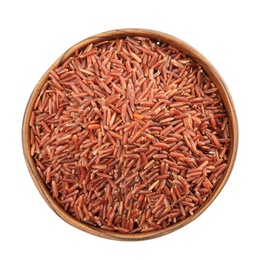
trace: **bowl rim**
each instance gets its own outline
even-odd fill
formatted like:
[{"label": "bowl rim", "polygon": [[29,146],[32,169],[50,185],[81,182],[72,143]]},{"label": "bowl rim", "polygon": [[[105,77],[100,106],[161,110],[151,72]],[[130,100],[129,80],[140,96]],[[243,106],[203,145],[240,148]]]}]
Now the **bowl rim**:
[{"label": "bowl rim", "polygon": [[[25,109],[22,125],[22,145],[24,158],[29,172],[36,187],[43,198],[48,205],[59,217],[72,226],[86,232],[96,236],[114,240],[131,241],[153,239],[168,234],[177,230],[188,224],[200,216],[212,203],[222,190],[230,176],[234,166],[238,148],[238,122],[234,104],[231,95],[227,86],[220,74],[207,58],[189,44],[178,38],[169,34],[155,30],[135,28],[125,28],[121,29],[109,30],[89,37],[75,44],[67,50],[50,66],[37,83],[30,96]],[[217,87],[223,100],[230,119],[230,135],[232,139],[229,150],[228,166],[224,175],[219,182],[212,193],[202,206],[192,215],[181,221],[171,225],[164,229],[144,233],[122,234],[124,233],[106,231],[99,228],[88,225],[78,220],[62,209],[58,203],[52,197],[45,184],[41,179],[36,169],[33,159],[30,155],[30,149],[29,134],[30,132],[29,121],[32,109],[36,99],[48,77],[50,71],[60,65],[68,58],[75,53],[76,50],[81,49],[91,43],[96,43],[112,39],[123,38],[129,36],[141,36],[149,38],[156,41],[165,42],[178,48],[200,65],[208,75]]]}]

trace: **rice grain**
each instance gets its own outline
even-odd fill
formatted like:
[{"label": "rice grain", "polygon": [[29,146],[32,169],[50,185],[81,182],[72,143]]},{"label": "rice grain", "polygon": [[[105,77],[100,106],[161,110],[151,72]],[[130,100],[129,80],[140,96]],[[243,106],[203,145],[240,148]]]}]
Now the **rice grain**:
[{"label": "rice grain", "polygon": [[218,90],[200,66],[175,47],[143,37],[128,37],[123,39],[109,40],[86,46],[83,50],[79,50],[56,69],[50,72],[49,78],[37,97],[29,120],[30,134],[30,153],[36,163],[38,172],[51,194],[64,210],[80,221],[109,231],[124,233],[147,232],[165,228],[194,214],[203,203],[207,200],[222,177],[228,166],[228,152],[231,141],[229,134],[229,119]]}]

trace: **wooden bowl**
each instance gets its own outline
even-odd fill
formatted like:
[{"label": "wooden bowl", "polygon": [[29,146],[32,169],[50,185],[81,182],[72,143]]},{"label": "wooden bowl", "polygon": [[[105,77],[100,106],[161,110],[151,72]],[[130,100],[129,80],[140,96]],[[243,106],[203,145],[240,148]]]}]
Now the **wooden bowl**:
[{"label": "wooden bowl", "polygon": [[[29,99],[24,115],[22,130],[22,141],[24,156],[29,172],[38,190],[46,202],[56,214],[69,224],[81,230],[100,237],[116,240],[124,240],[128,241],[141,240],[156,238],[177,230],[182,227],[191,222],[199,216],[205,211],[218,195],[226,183],[231,173],[235,161],[238,144],[238,125],[234,105],[228,89],[224,81],[212,64],[201,54],[196,50],[186,43],[179,39],[170,35],[157,31],[141,29],[122,29],[109,31],[92,36],[78,43],[69,49],[59,57],[45,73],[35,87]],[[169,226],[163,229],[145,233],[123,234],[124,233],[106,231],[100,228],[89,225],[78,220],[65,211],[54,199],[51,195],[46,185],[42,180],[36,168],[35,162],[30,154],[30,129],[29,124],[31,112],[37,97],[48,77],[50,71],[56,68],[76,52],[75,51],[83,48],[91,43],[96,43],[111,39],[123,38],[127,36],[140,36],[147,37],[153,40],[167,43],[178,48],[182,51],[197,63],[201,65],[203,69],[217,87],[220,93],[226,109],[229,115],[230,121],[230,133],[231,141],[228,154],[228,166],[225,173],[209,197],[205,202],[194,214],[189,216],[183,220]]]}]

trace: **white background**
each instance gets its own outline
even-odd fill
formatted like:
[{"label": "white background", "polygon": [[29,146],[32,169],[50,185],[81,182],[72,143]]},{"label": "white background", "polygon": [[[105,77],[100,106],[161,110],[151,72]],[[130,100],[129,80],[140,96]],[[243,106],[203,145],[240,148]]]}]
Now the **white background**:
[{"label": "white background", "polygon": [[[88,259],[92,257],[99,259],[141,259],[145,257],[149,259],[263,259],[262,245],[263,241],[262,207],[263,203],[263,141],[262,137],[263,73],[263,28],[262,1],[221,1],[176,1],[156,0],[106,1],[101,0],[85,1],[49,1],[8,0],[0,2],[0,107],[0,161],[0,239],[0,259]],[[51,64],[65,51],[74,44],[85,38],[104,31],[119,28],[145,28],[157,30],[173,35],[187,42],[201,52],[218,70],[226,82],[233,97],[239,122],[239,148],[235,166],[228,182],[213,204],[196,220],[178,231],[160,238],[138,242],[123,242],[104,239],[80,231],[61,220],[46,204],[35,187],[24,162],[21,143],[21,127],[24,110],[29,97],[38,80]]]}]

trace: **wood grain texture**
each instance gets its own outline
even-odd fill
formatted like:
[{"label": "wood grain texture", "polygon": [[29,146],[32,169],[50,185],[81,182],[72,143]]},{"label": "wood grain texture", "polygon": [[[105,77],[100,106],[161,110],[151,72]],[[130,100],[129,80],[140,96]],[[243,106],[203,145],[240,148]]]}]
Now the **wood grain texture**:
[{"label": "wood grain texture", "polygon": [[[211,63],[200,53],[188,44],[173,36],[157,31],[142,29],[119,29],[101,33],[88,38],[76,44],[69,49],[58,58],[45,73],[36,85],[29,99],[24,115],[22,127],[22,141],[24,157],[30,174],[35,185],[45,201],[55,213],[67,223],[81,230],[100,237],[116,240],[131,241],[151,239],[159,237],[175,231],[191,222],[203,213],[220,193],[227,181],[233,168],[238,148],[238,125],[237,118],[233,102],[229,91],[223,79]],[[99,228],[93,227],[79,221],[63,210],[53,198],[38,174],[33,158],[30,155],[30,143],[29,136],[30,132],[29,125],[30,115],[35,101],[44,84],[48,78],[49,72],[59,66],[74,53],[77,49],[81,49],[89,44],[111,39],[123,38],[127,36],[142,36],[150,38],[157,41],[165,42],[178,48],[181,50],[196,62],[200,64],[213,82],[217,87],[221,95],[230,118],[230,134],[232,139],[229,151],[229,156],[228,167],[224,175],[211,195],[203,205],[196,211],[194,215],[188,217],[184,220],[170,226],[165,229],[146,233],[124,234],[106,231]]]}]

